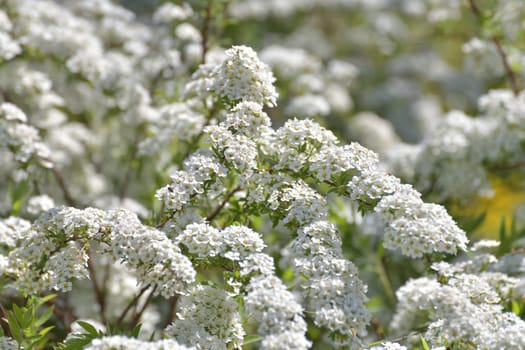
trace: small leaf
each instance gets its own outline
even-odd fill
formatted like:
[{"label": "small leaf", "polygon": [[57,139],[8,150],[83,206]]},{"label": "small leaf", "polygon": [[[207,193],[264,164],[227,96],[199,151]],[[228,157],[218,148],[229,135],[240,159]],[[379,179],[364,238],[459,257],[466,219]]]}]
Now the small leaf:
[{"label": "small leaf", "polygon": [[424,338],[420,334],[420,340],[423,347],[423,350],[430,350],[430,348],[428,344]]},{"label": "small leaf", "polygon": [[511,303],[511,308],[513,313],[519,316],[521,312],[521,308],[518,302],[514,300]]},{"label": "small leaf", "polygon": [[35,324],[36,327],[40,327],[42,325],[51,318],[51,317],[53,313],[54,307],[50,307],[46,309],[40,317],[38,317],[34,324]]},{"label": "small leaf", "polygon": [[15,317],[19,324],[22,324],[22,322],[24,318],[24,313],[18,305],[14,304],[13,305],[13,313]]},{"label": "small leaf", "polygon": [[77,321],[78,325],[79,325],[91,335],[96,336],[98,335],[98,332],[96,328],[92,325],[86,322],[82,321]]},{"label": "small leaf", "polygon": [[130,335],[131,336],[135,338],[138,338],[140,330],[142,326],[143,325],[139,324],[135,326],[131,332]]},{"label": "small leaf", "polygon": [[14,314],[15,313],[9,312],[7,316],[8,320],[9,328],[11,334],[15,340],[19,343],[23,342],[23,335],[19,325]]},{"label": "small leaf", "polygon": [[38,308],[49,301],[57,296],[56,294],[50,294],[48,295],[43,297],[39,299],[36,305],[37,309]]},{"label": "small leaf", "polygon": [[38,332],[39,335],[44,336],[48,334],[51,330],[55,328],[54,326],[50,326],[45,328],[44,328]]},{"label": "small leaf", "polygon": [[251,336],[246,336],[244,339],[243,345],[246,345],[254,343],[259,341],[262,340],[262,337],[257,335],[249,335]]}]

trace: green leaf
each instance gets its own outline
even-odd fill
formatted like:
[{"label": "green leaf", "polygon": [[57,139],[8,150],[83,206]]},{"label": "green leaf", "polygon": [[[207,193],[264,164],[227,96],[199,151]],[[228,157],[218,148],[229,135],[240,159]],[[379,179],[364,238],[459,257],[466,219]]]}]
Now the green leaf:
[{"label": "green leaf", "polygon": [[262,340],[262,337],[257,335],[248,335],[250,336],[246,336],[244,339],[243,345],[246,345],[254,343],[259,341]]},{"label": "green leaf", "polygon": [[57,296],[56,294],[50,294],[48,295],[38,299],[38,301],[36,305],[35,305],[37,309],[43,305]]},{"label": "green leaf", "polygon": [[92,342],[92,340],[97,337],[85,336],[81,336],[83,337],[74,337],[67,340],[65,345],[64,350],[81,350],[87,345]]},{"label": "green leaf", "polygon": [[77,321],[78,325],[79,325],[91,335],[98,336],[98,332],[96,328],[92,325],[86,322],[82,321]]},{"label": "green leaf", "polygon": [[23,339],[23,334],[19,324],[18,323],[15,314],[11,312],[8,312],[7,319],[8,319],[9,329],[12,336],[18,343],[22,343]]},{"label": "green leaf", "polygon": [[50,319],[52,315],[54,310],[54,306],[50,306],[52,307],[47,308],[40,317],[38,317],[34,323],[35,326],[38,327],[42,326],[44,323]]},{"label": "green leaf", "polygon": [[38,332],[39,335],[44,336],[48,334],[51,330],[55,328],[55,326],[50,326],[45,328],[44,328]]},{"label": "green leaf", "polygon": [[511,308],[513,313],[519,316],[521,312],[521,308],[519,303],[517,301],[513,300],[512,302],[511,300]]},{"label": "green leaf", "polygon": [[430,350],[430,347],[426,341],[423,337],[424,336],[420,335],[420,340],[423,347],[423,350]]},{"label": "green leaf", "polygon": [[24,318],[24,313],[18,305],[14,304],[13,305],[13,311],[12,311],[15,317],[19,324],[23,325],[23,322],[22,322]]},{"label": "green leaf", "polygon": [[143,325],[140,324],[136,325],[130,333],[130,337],[131,336],[135,338],[138,338],[140,330],[142,326]]}]

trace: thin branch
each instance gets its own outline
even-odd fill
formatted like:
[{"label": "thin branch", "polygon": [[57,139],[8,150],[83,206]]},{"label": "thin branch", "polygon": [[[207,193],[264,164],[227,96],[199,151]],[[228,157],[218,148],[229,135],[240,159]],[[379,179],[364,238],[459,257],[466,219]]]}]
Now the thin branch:
[{"label": "thin branch", "polygon": [[165,320],[161,328],[165,328],[172,322],[176,315],[176,310],[179,298],[177,295],[172,297],[171,297],[168,302],[168,312]]},{"label": "thin branch", "polygon": [[507,76],[508,77],[511,88],[516,97],[519,93],[520,89],[519,89],[516,76],[510,65],[508,61],[508,58],[501,44],[501,43],[500,39],[496,36],[492,36],[492,40],[495,45],[500,56]]},{"label": "thin branch", "polygon": [[481,13],[479,9],[475,3],[474,4],[474,0],[468,0],[468,3],[471,10],[478,18],[481,18]]},{"label": "thin branch", "polygon": [[90,275],[90,279],[92,282],[95,294],[95,297],[99,307],[99,312],[101,319],[104,324],[107,324],[107,320],[105,315],[106,297],[105,292],[102,287],[98,283],[96,270],[94,266],[93,267],[91,252],[88,252],[88,270]]},{"label": "thin branch", "polygon": [[130,324],[131,328],[133,328],[137,325],[141,318],[145,310],[150,303],[154,295],[157,288],[156,284],[148,296],[146,300],[140,310],[140,311],[135,314]]},{"label": "thin branch", "polygon": [[[501,43],[501,39],[498,36],[494,35],[490,38],[494,44],[501,59],[511,88],[511,89],[516,97],[519,93],[520,89],[519,89],[516,76],[509,63],[507,55]],[[468,0],[469,6],[472,12],[479,20],[483,20],[483,14],[477,6],[474,0]]]},{"label": "thin branch", "polygon": [[65,183],[63,176],[59,170],[54,166],[51,169],[51,170],[62,192],[65,202],[70,206],[74,207],[76,206],[76,202],[73,198]]},{"label": "thin branch", "polygon": [[202,49],[201,64],[205,64],[206,60],[206,56],[208,49],[209,34],[212,17],[213,0],[209,0],[211,1],[208,1],[208,6],[206,10],[206,16],[205,16],[203,28],[201,32],[202,41],[201,44]]},{"label": "thin branch", "polygon": [[143,294],[149,289],[151,285],[149,284],[148,284],[139,291],[139,292],[127,306],[123,311],[119,317],[117,321],[117,325],[120,325],[126,316],[130,309],[138,303],[138,301]]},{"label": "thin branch", "polygon": [[376,335],[379,340],[385,339],[384,328],[382,327],[380,322],[378,318],[373,318],[371,321],[371,325]]},{"label": "thin branch", "polygon": [[240,187],[237,187],[230,192],[229,192],[223,200],[215,209],[206,219],[206,221],[210,222],[214,220],[220,213],[224,207],[229,201],[233,195],[241,189]]}]

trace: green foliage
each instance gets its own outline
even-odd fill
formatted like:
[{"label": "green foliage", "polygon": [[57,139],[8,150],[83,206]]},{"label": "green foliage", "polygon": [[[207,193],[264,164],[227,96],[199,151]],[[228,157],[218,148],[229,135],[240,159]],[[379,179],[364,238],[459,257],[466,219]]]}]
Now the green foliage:
[{"label": "green foliage", "polygon": [[50,340],[49,334],[56,326],[44,326],[44,324],[50,320],[53,314],[54,306],[46,307],[44,305],[57,296],[53,294],[41,298],[33,296],[29,297],[25,306],[21,307],[15,304],[12,305],[12,310],[7,311],[7,316],[4,320],[7,324],[7,331],[11,337],[17,341],[21,348],[27,350],[44,348]]},{"label": "green foliage", "polygon": [[516,219],[514,216],[509,227],[507,227],[505,218],[502,218],[500,225],[499,236],[500,245],[498,249],[498,255],[502,255],[511,252],[516,245],[518,245],[519,241],[525,239],[525,227],[519,228],[517,226]]},{"label": "green foliage", "polygon": [[[133,338],[137,338],[139,334],[141,328],[140,324],[129,330],[122,329],[117,326],[113,328],[108,328],[106,333],[97,329],[89,323],[84,321],[77,321],[78,325],[86,332],[78,333],[74,333],[62,344],[56,347],[57,350],[82,350],[85,346],[89,344],[95,339],[118,334],[127,336]],[[151,337],[153,338],[153,333]]]}]

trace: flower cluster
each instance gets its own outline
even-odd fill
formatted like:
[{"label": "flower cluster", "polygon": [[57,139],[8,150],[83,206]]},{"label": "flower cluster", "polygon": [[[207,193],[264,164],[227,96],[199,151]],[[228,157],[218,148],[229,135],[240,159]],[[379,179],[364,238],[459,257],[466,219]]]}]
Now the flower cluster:
[{"label": "flower cluster", "polygon": [[166,333],[175,338],[179,342],[188,346],[195,346],[204,349],[240,349],[242,345],[245,334],[238,309],[238,304],[234,297],[223,290],[217,289],[210,286],[196,286],[190,293],[180,310],[178,314],[178,319],[166,328]]},{"label": "flower cluster", "polygon": [[234,46],[226,52],[227,58],[212,71],[213,84],[210,90],[234,104],[243,101],[250,101],[265,105],[272,106],[276,105],[277,93],[273,83],[275,79],[270,69],[263,63],[259,60],[255,51],[249,47],[245,46]]},{"label": "flower cluster", "polygon": [[175,240],[179,244],[185,246],[188,250],[188,252],[202,258],[218,256],[234,261],[242,261],[251,254],[261,252],[265,245],[259,234],[247,227],[241,226],[229,226],[223,230],[219,230],[206,224],[189,224],[185,229]]},{"label": "flower cluster", "polygon": [[359,279],[356,266],[345,259],[342,250],[342,242],[333,224],[325,221],[318,221],[299,229],[297,238],[291,242],[288,251],[294,271],[298,276],[302,276],[306,279],[302,284],[309,309],[315,310],[314,323],[321,327],[325,327],[336,335],[334,339],[334,345],[340,347],[348,347],[354,349],[360,349],[363,345],[358,336],[366,335],[366,327],[370,320],[371,316],[365,306],[366,298],[366,288]]},{"label": "flower cluster", "polygon": [[158,350],[191,350],[196,348],[181,345],[176,341],[172,339],[166,339],[149,342],[139,340],[123,336],[115,335],[113,336],[108,336],[101,338],[96,338],[83,349],[90,350],[101,350],[124,349],[131,349]]},{"label": "flower cluster", "polygon": [[498,295],[492,287],[482,279],[474,275],[458,274],[448,280],[447,284],[442,284],[432,279],[425,277],[410,281],[397,292],[397,296],[400,301],[397,312],[393,320],[392,327],[398,331],[405,330],[414,322],[419,313],[423,313],[431,322],[426,333],[425,338],[430,340],[434,344],[440,346],[449,346],[453,344],[460,344],[466,346],[470,344],[475,344],[481,348],[520,348],[525,346],[521,335],[525,329],[525,322],[513,313],[503,312]]},{"label": "flower cluster", "polygon": [[127,266],[137,271],[138,277],[142,284],[156,286],[158,293],[166,297],[176,294],[184,294],[188,285],[194,281],[195,272],[189,259],[180,253],[180,249],[168,239],[164,233],[140,223],[136,215],[124,210],[105,211],[91,208],[82,210],[66,207],[57,207],[46,212],[35,222],[30,232],[9,255],[9,273],[15,277],[17,287],[29,293],[51,290],[69,291],[74,280],[88,277],[87,265],[89,241],[99,242],[99,250],[111,256],[114,261],[124,261]]},{"label": "flower cluster", "polygon": [[41,165],[50,166],[49,162],[46,161],[49,157],[50,152],[47,146],[41,142],[38,130],[34,127],[27,124],[27,117],[18,107],[10,103],[2,103],[0,107],[0,149],[6,149],[12,152],[15,160],[26,164],[32,157],[36,157]]},{"label": "flower cluster", "polygon": [[258,331],[263,337],[261,348],[266,350],[289,349],[308,349],[311,344],[305,337],[306,327],[306,323],[302,317],[303,309],[301,305],[296,301],[292,293],[288,291],[279,278],[271,275],[260,275],[252,278],[247,287],[247,294],[245,299],[246,314],[259,322]]}]

